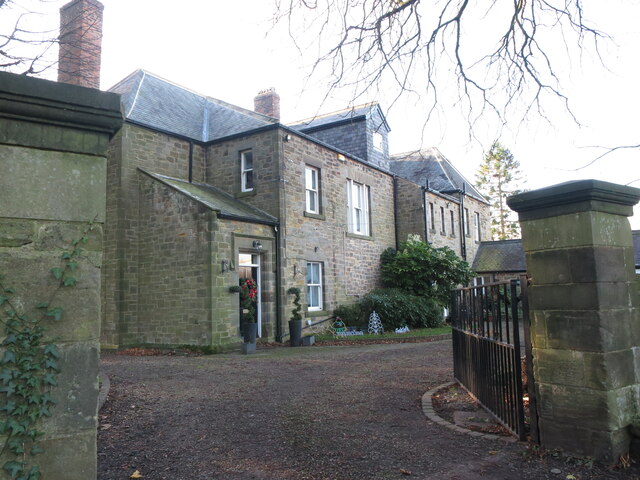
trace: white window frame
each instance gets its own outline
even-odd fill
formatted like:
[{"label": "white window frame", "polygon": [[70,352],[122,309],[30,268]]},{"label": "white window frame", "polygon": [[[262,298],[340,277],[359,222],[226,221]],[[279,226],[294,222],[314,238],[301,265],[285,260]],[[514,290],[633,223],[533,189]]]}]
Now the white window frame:
[{"label": "white window frame", "polygon": [[455,218],[454,211],[452,210],[450,210],[450,222],[451,230],[450,234],[451,236],[455,236]]},{"label": "white window frame", "polygon": [[[307,262],[307,273],[306,277],[307,297],[307,311],[323,311],[323,266],[321,262]],[[312,305],[311,302],[312,297],[311,292],[312,288],[317,291],[317,304]],[[312,269],[317,266],[317,282],[312,281],[315,279],[309,277]]]},{"label": "white window frame", "polygon": [[470,236],[469,223],[469,209],[465,207],[464,209],[463,216],[463,226],[464,232],[463,232],[465,236]]},{"label": "white window frame", "polygon": [[475,237],[474,237],[476,242],[480,242],[481,240],[480,219],[480,213],[478,212],[474,212],[474,229]]},{"label": "white window frame", "polygon": [[366,236],[370,236],[369,201],[369,186],[354,181],[350,179],[347,181],[348,209],[348,232]]},{"label": "white window frame", "polygon": [[436,230],[435,221],[435,207],[434,203],[430,202],[429,205],[429,214],[430,228],[433,232],[434,231]]},{"label": "white window frame", "polygon": [[372,144],[374,149],[378,151],[383,152],[384,150],[384,137],[382,133],[378,131],[374,131],[372,134]]},{"label": "white window frame", "polygon": [[[320,214],[320,194],[319,190],[320,172],[318,168],[313,167],[306,165],[305,168],[305,211],[314,214]],[[315,207],[314,209],[312,203],[314,203],[311,199],[315,199]],[[315,187],[313,181],[315,178]]]},{"label": "white window frame", "polygon": [[[253,165],[254,161],[252,149],[248,149],[240,152],[241,174],[241,192],[248,192],[253,191],[254,179],[254,172]],[[247,168],[246,161],[246,154],[251,152],[251,168]],[[251,176],[251,186],[249,187],[247,186],[249,175]]]}]

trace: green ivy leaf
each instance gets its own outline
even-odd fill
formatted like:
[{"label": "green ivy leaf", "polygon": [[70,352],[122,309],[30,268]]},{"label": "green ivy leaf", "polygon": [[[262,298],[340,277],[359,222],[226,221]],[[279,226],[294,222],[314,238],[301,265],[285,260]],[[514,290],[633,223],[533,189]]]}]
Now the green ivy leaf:
[{"label": "green ivy leaf", "polygon": [[58,280],[60,280],[62,277],[62,272],[63,274],[62,268],[58,267],[55,267],[50,270],[53,276]]},{"label": "green ivy leaf", "polygon": [[7,474],[9,474],[11,478],[16,478],[19,473],[23,470],[23,463],[13,460],[6,462],[3,467],[3,468]]},{"label": "green ivy leaf", "polygon": [[49,304],[48,302],[41,302],[37,304],[36,307],[37,308],[41,309],[42,308],[48,308]]},{"label": "green ivy leaf", "polygon": [[32,455],[36,455],[44,452],[44,448],[43,448],[39,445],[33,445],[35,446],[31,447],[31,451],[29,453]]},{"label": "green ivy leaf", "polygon": [[47,311],[45,315],[50,318],[51,318],[56,321],[60,320],[62,316],[62,310],[60,307],[56,307]]},{"label": "green ivy leaf", "polygon": [[56,360],[51,358],[47,358],[44,362],[44,368],[47,369],[57,371],[58,369],[58,364]]},{"label": "green ivy leaf", "polygon": [[8,299],[8,297],[0,295],[0,305],[4,304]]},{"label": "green ivy leaf", "polygon": [[15,383],[11,382],[9,384],[2,386],[0,386],[0,393],[6,393],[7,396],[10,396],[14,394],[16,390],[16,387]]},{"label": "green ivy leaf", "polygon": [[[28,478],[25,480],[39,480],[43,477],[41,477],[41,473],[39,468],[36,464],[35,466],[32,466],[31,470],[30,470]],[[33,453],[33,447],[31,455],[35,455],[35,453]],[[41,452],[36,452],[39,453]]]},{"label": "green ivy leaf", "polygon": [[17,338],[16,334],[12,333],[11,333],[7,335],[7,337],[3,340],[2,344],[5,345],[15,344],[17,340]]},{"label": "green ivy leaf", "polygon": [[14,352],[10,350],[6,350],[8,351],[5,351],[4,355],[1,361],[2,364],[14,363],[15,365],[16,361],[16,357]]},{"label": "green ivy leaf", "polygon": [[76,270],[78,266],[77,262],[73,261],[69,261],[67,265],[71,271],[75,271]]},{"label": "green ivy leaf", "polygon": [[72,254],[69,252],[64,252],[61,258],[67,260],[72,258]]},{"label": "green ivy leaf", "polygon": [[[14,377],[14,373],[12,370],[8,369],[5,368],[0,371],[0,380],[4,386],[5,385],[8,384],[13,378]],[[0,410],[2,410],[1,407]]]},{"label": "green ivy leaf", "polygon": [[48,373],[43,376],[43,384],[45,385],[49,385],[53,386],[57,385],[57,381],[55,375],[51,373]]},{"label": "green ivy leaf", "polygon": [[13,414],[12,413],[16,408],[16,403],[12,400],[8,400],[0,407],[0,411],[5,411],[9,414]]},{"label": "green ivy leaf", "polygon": [[10,287],[4,289],[4,292],[10,294],[14,294],[15,292],[16,291],[12,288]]},{"label": "green ivy leaf", "polygon": [[58,347],[54,344],[48,344],[44,347],[44,351],[45,355],[47,355],[57,359],[60,358],[60,353]]},{"label": "green ivy leaf", "polygon": [[65,287],[70,286],[72,286],[76,284],[76,280],[75,277],[70,276],[66,276],[63,282],[63,284]]},{"label": "green ivy leaf", "polygon": [[24,443],[22,439],[18,438],[11,438],[7,443],[7,445],[12,452],[16,454],[20,454],[24,453]]}]

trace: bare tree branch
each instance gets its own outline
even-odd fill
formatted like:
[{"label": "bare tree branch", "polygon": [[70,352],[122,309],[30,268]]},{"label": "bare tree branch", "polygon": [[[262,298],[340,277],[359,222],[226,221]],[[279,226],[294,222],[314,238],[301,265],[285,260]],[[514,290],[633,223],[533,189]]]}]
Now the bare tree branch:
[{"label": "bare tree branch", "polygon": [[436,108],[439,91],[457,84],[458,104],[466,109],[467,121],[471,131],[480,118],[491,113],[502,125],[515,119],[522,121],[534,115],[546,118],[545,104],[559,102],[575,122],[580,123],[571,108],[567,93],[562,89],[557,44],[564,45],[566,58],[585,49],[595,52],[599,59],[599,42],[610,37],[588,24],[585,18],[583,0],[513,0],[509,2],[493,0],[489,5],[463,0],[276,0],[275,22],[286,21],[290,35],[300,50],[308,55],[305,46],[310,41],[320,52],[311,69],[311,76],[329,71],[328,97],[335,89],[351,89],[354,104],[383,81],[393,89],[393,99],[409,91],[427,97],[432,103],[428,115]]}]

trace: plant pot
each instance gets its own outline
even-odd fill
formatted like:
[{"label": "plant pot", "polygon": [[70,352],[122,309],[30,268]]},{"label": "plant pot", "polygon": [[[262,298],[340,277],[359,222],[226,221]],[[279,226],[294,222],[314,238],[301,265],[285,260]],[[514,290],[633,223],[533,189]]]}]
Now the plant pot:
[{"label": "plant pot", "polygon": [[289,324],[290,342],[290,346],[295,347],[302,345],[302,320],[291,320],[287,323]]},{"label": "plant pot", "polygon": [[257,323],[244,323],[243,325],[242,332],[244,343],[255,344],[257,336]]}]

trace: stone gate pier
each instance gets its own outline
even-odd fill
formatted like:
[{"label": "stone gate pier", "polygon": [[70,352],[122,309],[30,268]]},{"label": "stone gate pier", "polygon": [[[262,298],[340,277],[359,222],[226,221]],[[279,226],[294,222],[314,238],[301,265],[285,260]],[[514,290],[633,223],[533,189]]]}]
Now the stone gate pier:
[{"label": "stone gate pier", "polygon": [[633,215],[632,208],[640,199],[640,189],[594,180],[584,180],[565,183],[513,196],[507,202],[519,215],[530,283],[529,295],[534,368],[539,414],[540,441],[545,448],[556,448],[613,464],[628,452],[631,438],[631,426],[638,423],[640,411],[640,321],[631,229],[627,216]]}]

